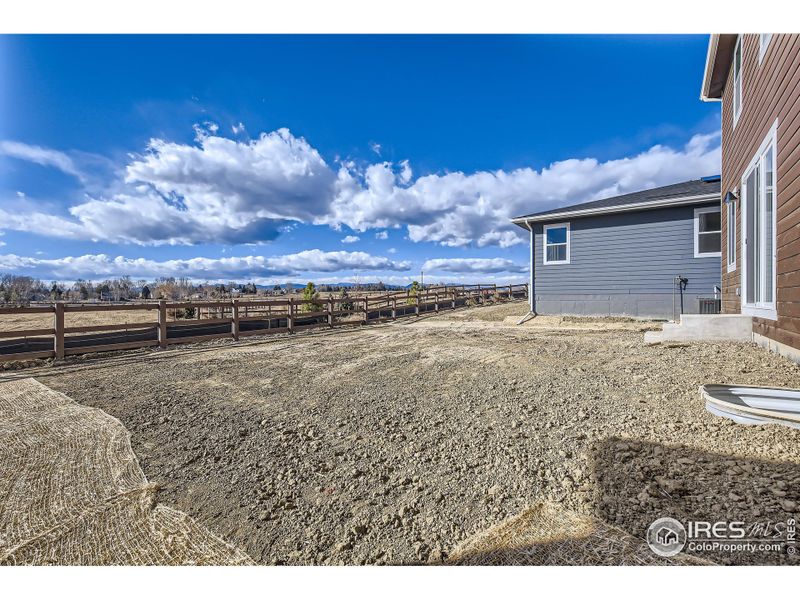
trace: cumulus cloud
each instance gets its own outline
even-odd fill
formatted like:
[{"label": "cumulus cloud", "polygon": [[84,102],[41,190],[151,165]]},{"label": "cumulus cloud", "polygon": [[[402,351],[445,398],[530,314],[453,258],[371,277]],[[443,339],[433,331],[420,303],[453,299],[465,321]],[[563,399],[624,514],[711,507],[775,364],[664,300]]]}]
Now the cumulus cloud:
[{"label": "cumulus cloud", "polygon": [[340,241],[344,244],[348,244],[357,242],[361,239],[359,238],[361,237],[353,235],[349,235],[345,237]]},{"label": "cumulus cloud", "polygon": [[231,128],[234,135],[238,135],[245,132],[246,128],[242,122],[237,123],[239,124],[234,124]]},{"label": "cumulus cloud", "polygon": [[337,186],[339,191],[332,205],[331,213],[319,221],[335,224],[344,224],[357,231],[401,225],[407,225],[410,240],[417,242],[433,242],[447,246],[511,246],[525,241],[524,236],[508,222],[514,216],[691,179],[718,172],[720,164],[719,135],[695,135],[681,150],[657,145],[635,156],[603,162],[590,158],[558,161],[540,170],[522,168],[511,171],[481,171],[469,174],[459,172],[421,176],[411,183],[407,164],[397,166],[387,163],[372,164],[362,172],[344,167],[339,171]]},{"label": "cumulus cloud", "polygon": [[198,145],[176,144],[157,139],[151,140],[145,153],[135,157],[125,170],[125,180],[114,187],[123,189],[103,197],[92,197],[69,208],[70,217],[35,212],[19,215],[0,210],[0,227],[60,237],[124,243],[149,244],[245,243],[269,241],[277,237],[291,223],[308,222],[327,212],[333,195],[336,176],[314,148],[285,129],[262,135],[256,140],[239,142],[215,135],[216,124],[206,123],[196,127]]},{"label": "cumulus cloud", "polygon": [[379,240],[384,240],[388,239],[388,232],[386,231],[380,231],[375,233],[375,238]]},{"label": "cumulus cloud", "polygon": [[372,152],[379,156],[381,155],[381,144],[375,142],[371,142],[370,141],[369,146]]},{"label": "cumulus cloud", "polygon": [[410,269],[409,263],[361,252],[325,252],[316,249],[285,255],[272,257],[256,256],[209,258],[200,257],[159,261],[142,258],[111,257],[105,254],[91,254],[53,259],[19,256],[14,254],[0,255],[0,272],[18,272],[42,278],[59,280],[81,278],[92,279],[128,275],[132,277],[153,278],[163,276],[213,280],[242,278],[263,279],[281,276],[298,276],[310,273],[328,273],[344,271],[389,271],[402,272]]},{"label": "cumulus cloud", "polygon": [[527,272],[529,266],[522,264],[518,264],[508,259],[500,258],[444,258],[427,260],[423,266],[423,271],[436,272],[442,272],[464,274],[485,274],[508,273],[522,273]]},{"label": "cumulus cloud", "polygon": [[15,141],[4,140],[0,140],[0,155],[7,156],[45,166],[56,168],[67,174],[74,176],[80,180],[84,180],[84,175],[76,166],[71,157],[64,153],[59,151],[35,145],[31,145]]},{"label": "cumulus cloud", "polygon": [[[508,221],[514,216],[719,173],[720,157],[719,135],[696,135],[681,149],[658,145],[634,156],[602,162],[592,158],[560,160],[544,168],[430,174],[415,178],[408,161],[374,163],[362,167],[351,161],[330,166],[305,139],[293,136],[286,128],[260,135],[256,140],[238,141],[220,136],[217,124],[207,122],[196,127],[196,144],[181,144],[154,138],[143,154],[134,156],[124,171],[124,180],[108,186],[113,192],[91,196],[68,208],[69,215],[30,213],[22,216],[0,211],[0,227],[62,237],[142,244],[255,243],[274,239],[294,223],[311,223],[339,229],[344,225],[357,232],[382,229],[377,235],[382,240],[387,228],[406,227],[408,240],[454,247],[509,247],[526,241],[525,235]],[[63,153],[12,142],[3,142],[2,152],[67,170],[74,167]]]}]

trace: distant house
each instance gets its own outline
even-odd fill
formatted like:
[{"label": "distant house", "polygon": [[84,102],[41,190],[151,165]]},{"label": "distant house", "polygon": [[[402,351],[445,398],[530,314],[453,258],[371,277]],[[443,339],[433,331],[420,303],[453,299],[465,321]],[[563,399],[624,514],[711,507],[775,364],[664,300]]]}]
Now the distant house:
[{"label": "distant house", "polygon": [[753,340],[800,362],[800,34],[725,34],[711,36],[700,98],[707,101],[721,101],[722,159],[722,306],[723,312],[752,316]]},{"label": "distant house", "polygon": [[706,297],[714,307],[714,296],[720,285],[720,177],[714,176],[532,214],[514,218],[512,222],[530,232],[530,310],[538,314],[625,316],[671,319],[678,313],[699,313],[699,298]]}]

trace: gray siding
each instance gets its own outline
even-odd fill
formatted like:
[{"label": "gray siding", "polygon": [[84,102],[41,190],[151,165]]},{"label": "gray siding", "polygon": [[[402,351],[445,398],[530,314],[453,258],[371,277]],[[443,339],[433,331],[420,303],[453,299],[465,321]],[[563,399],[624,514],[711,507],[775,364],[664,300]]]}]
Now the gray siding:
[{"label": "gray siding", "polygon": [[538,312],[542,314],[603,314],[671,318],[673,281],[676,274],[689,278],[684,294],[684,312],[697,312],[697,296],[711,296],[720,282],[720,257],[694,258],[694,207],[714,205],[706,204],[570,219],[570,264],[543,265],[543,223],[534,223],[535,263],[535,290]]}]

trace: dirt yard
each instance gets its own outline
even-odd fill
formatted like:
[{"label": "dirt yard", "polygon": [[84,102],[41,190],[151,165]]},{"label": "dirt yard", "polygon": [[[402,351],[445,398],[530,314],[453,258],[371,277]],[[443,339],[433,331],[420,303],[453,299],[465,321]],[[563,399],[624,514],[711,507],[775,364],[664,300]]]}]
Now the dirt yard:
[{"label": "dirt yard", "polygon": [[[161,485],[158,502],[186,512],[261,563],[274,564],[339,564],[440,562],[462,541],[541,500],[601,519],[641,539],[655,518],[758,521],[785,520],[800,504],[800,431],[776,426],[743,427],[705,413],[697,387],[710,382],[800,387],[800,366],[748,344],[644,345],[642,331],[654,325],[641,322],[539,319],[522,326],[513,325],[525,312],[525,304],[513,303],[387,325],[271,338],[237,345],[226,343],[72,361],[57,368],[27,369],[7,376],[32,376],[81,403],[101,408],[119,419],[132,432],[132,446],[148,479]],[[716,562],[783,563],[793,559],[776,554],[703,554]]]}]

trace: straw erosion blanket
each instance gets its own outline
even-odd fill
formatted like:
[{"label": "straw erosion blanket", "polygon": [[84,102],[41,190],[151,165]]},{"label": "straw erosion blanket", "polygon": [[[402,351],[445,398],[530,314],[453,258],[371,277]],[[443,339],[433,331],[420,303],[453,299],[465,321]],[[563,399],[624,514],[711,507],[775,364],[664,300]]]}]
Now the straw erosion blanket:
[{"label": "straw erosion blanket", "polygon": [[156,488],[146,480],[131,450],[128,433],[119,421],[97,409],[84,407],[32,379],[0,382],[0,518],[0,564],[111,565],[248,564],[250,559],[183,513],[154,502]]}]

